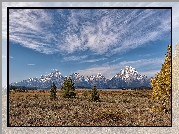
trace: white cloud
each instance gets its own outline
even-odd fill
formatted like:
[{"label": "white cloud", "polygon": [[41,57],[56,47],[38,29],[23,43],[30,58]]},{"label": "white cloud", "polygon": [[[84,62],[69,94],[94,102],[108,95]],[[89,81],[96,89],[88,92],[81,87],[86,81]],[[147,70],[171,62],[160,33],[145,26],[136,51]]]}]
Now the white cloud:
[{"label": "white cloud", "polygon": [[[161,2],[163,3],[159,2],[139,2],[141,3],[136,3],[133,5],[136,6],[135,4],[137,4],[138,7],[141,7],[139,6],[144,7],[172,7],[172,24],[173,32],[177,31],[178,26],[179,28],[179,23],[178,19],[179,21],[179,16],[178,11],[179,13],[178,3],[176,2]],[[178,31],[177,33],[179,34]]]},{"label": "white cloud", "polygon": [[[160,40],[165,32],[170,30],[170,15],[169,11],[162,19],[158,15],[158,20],[155,16],[159,13],[154,10],[144,10],[139,15],[137,10],[132,11],[134,12],[126,11],[126,13],[115,12],[115,9],[113,12],[109,12],[106,10],[99,10],[96,14],[99,18],[95,24],[90,22],[83,24],[80,30],[80,36],[77,36],[75,32],[70,32],[73,28],[71,27],[78,27],[77,22],[79,22],[78,18],[84,17],[84,14],[80,15],[81,14],[75,14],[71,19],[71,24],[69,28],[65,33],[69,33],[66,35],[67,41],[66,39],[66,44],[63,45],[63,50],[71,53],[77,50],[84,50],[89,49],[98,54],[103,54],[110,51],[113,54],[121,52],[130,50],[142,45],[147,42],[152,41]],[[101,14],[106,14],[104,17],[100,17]]]},{"label": "white cloud", "polygon": [[77,70],[76,72],[80,73],[82,75],[86,76],[95,75],[100,72],[101,73],[107,78],[109,78],[113,76],[114,73],[115,75],[115,72],[109,67],[111,66],[98,66],[96,67],[89,68],[82,70]]},{"label": "white cloud", "polygon": [[2,2],[2,34],[3,38],[7,38],[7,7],[36,7],[45,5],[41,2]]},{"label": "white cloud", "polygon": [[[66,61],[73,61],[82,60],[88,57],[89,56],[85,55],[83,56],[74,56],[64,57],[63,60]],[[63,61],[62,60],[62,62],[63,62]]]},{"label": "white cloud", "polygon": [[[66,29],[63,31],[60,30],[56,33],[50,29],[60,29],[60,25],[62,25],[64,21],[58,20],[59,21],[54,20],[52,13],[46,12],[48,10],[25,9],[27,10],[10,10],[10,40],[17,42],[24,46],[46,54],[51,54],[59,52],[67,54],[72,53],[76,51],[80,51],[89,50],[97,54],[106,54],[110,53],[112,54],[130,50],[142,45],[149,41],[153,41],[158,40],[162,38],[164,32],[170,30],[170,24],[169,14],[167,14],[156,17],[154,16],[158,13],[156,11],[144,10],[139,15],[137,10],[130,12],[129,10],[125,10],[122,12],[117,12],[117,10],[112,10],[111,12],[108,10],[99,10],[93,13],[93,17],[91,19],[91,12],[88,10],[82,10],[78,12],[73,10],[68,13],[70,14],[65,20],[65,25]],[[56,16],[61,17],[59,16],[65,17],[58,11]],[[3,6],[3,12],[5,11],[6,3]],[[34,6],[31,2],[28,6]],[[3,29],[6,25],[3,21]],[[146,31],[141,31],[144,29],[148,29],[147,33]],[[80,18],[87,19],[84,21]],[[22,6],[24,4],[17,3]],[[152,25],[153,29],[149,29]],[[7,30],[3,30],[4,32]]]},{"label": "white cloud", "polygon": [[[81,50],[83,51],[89,49],[98,54],[102,54],[108,50],[109,48],[109,46],[114,45],[117,41],[117,37],[119,35],[110,31],[109,27],[111,27],[108,19],[98,20],[96,23],[88,21],[89,22],[82,23],[82,25],[80,28],[77,22],[81,21],[77,18],[82,17],[84,17],[87,19],[91,19],[86,17],[85,17],[85,13],[82,12],[78,13],[73,13],[72,11],[72,15],[69,20],[70,20],[70,27],[67,28],[64,33],[65,33],[65,41],[63,45],[62,47],[61,45],[62,50],[67,52],[70,53],[71,53],[77,50]],[[78,36],[74,29],[79,29],[79,31]],[[107,28],[106,24],[107,22],[109,26]],[[112,28],[115,29],[115,27]]]},{"label": "white cloud", "polygon": [[34,66],[36,64],[26,64],[29,66]]},{"label": "white cloud", "polygon": [[125,65],[130,64],[128,65],[134,64],[132,65],[139,66],[146,65],[155,64],[159,63],[159,64],[163,63],[164,60],[161,58],[154,58],[152,59],[145,59],[133,61],[126,61],[120,62],[120,65]]},{"label": "white cloud", "polygon": [[153,54],[145,54],[141,55],[139,55],[137,56],[146,57],[151,56]]},{"label": "white cloud", "polygon": [[155,74],[159,73],[161,71],[159,69],[157,70],[143,71],[139,73],[142,75],[146,75],[149,79],[151,77],[155,77]]},{"label": "white cloud", "polygon": [[107,59],[108,58],[101,58],[97,59],[85,60],[84,60],[79,63],[90,62],[95,62]]},{"label": "white cloud", "polygon": [[52,25],[51,18],[51,17],[45,10],[39,9],[37,10],[33,9],[29,9],[15,10],[11,9],[10,11],[9,20],[9,32],[10,36],[9,37],[11,41],[17,42],[24,46],[28,48],[30,48],[43,53],[49,54],[53,53],[57,51],[51,43],[56,41],[53,34],[49,32],[48,31],[49,26]]},{"label": "white cloud", "polygon": [[[96,66],[92,67],[82,70],[77,70],[76,72],[80,73],[82,75],[86,76],[95,75],[100,72],[101,73],[107,78],[111,78],[122,69],[126,66],[130,66],[129,65],[135,68],[136,68],[136,69],[139,73],[141,72],[137,70],[139,70],[143,68],[145,69],[143,70],[147,70],[147,68],[152,66],[152,68],[160,68],[160,67],[164,60],[160,58],[156,58],[152,59],[144,59],[133,61],[125,61],[121,62],[118,64],[111,65],[107,64],[100,66]],[[153,76],[157,73],[158,70],[154,69],[153,69],[148,69],[151,71],[142,71],[141,74],[147,73],[144,75],[150,76],[148,77]]]}]

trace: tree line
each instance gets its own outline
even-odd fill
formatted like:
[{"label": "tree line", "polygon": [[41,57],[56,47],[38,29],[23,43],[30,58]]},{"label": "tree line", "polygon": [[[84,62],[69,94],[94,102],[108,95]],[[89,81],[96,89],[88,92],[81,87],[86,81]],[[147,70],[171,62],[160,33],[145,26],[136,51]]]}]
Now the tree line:
[{"label": "tree line", "polygon": [[9,91],[22,92],[24,92],[30,90],[37,90],[37,87],[33,87],[19,86],[14,86],[10,85],[9,87]]}]

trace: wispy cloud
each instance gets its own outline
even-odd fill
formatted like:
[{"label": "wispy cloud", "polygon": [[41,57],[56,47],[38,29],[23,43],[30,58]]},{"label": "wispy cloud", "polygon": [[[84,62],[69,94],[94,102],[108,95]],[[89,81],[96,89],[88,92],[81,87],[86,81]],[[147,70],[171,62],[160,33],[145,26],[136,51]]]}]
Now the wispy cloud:
[{"label": "wispy cloud", "polygon": [[101,58],[97,59],[85,60],[84,60],[79,63],[90,62],[95,62],[107,59],[108,58]]},{"label": "wispy cloud", "polygon": [[50,25],[52,25],[51,16],[45,10],[37,9],[39,10],[31,9],[21,9],[13,10],[15,9],[10,9],[9,18],[9,31],[10,35],[9,37],[11,41],[17,42],[24,46],[35,50],[43,53],[50,54],[56,52],[54,48],[51,43],[56,41],[56,40],[51,32],[48,32],[48,29],[50,29]]},{"label": "wispy cloud", "polygon": [[87,55],[82,55],[84,56],[74,56],[64,57],[62,62],[67,61],[73,61],[82,60],[88,57]]},{"label": "wispy cloud", "polygon": [[161,62],[162,64],[164,60],[161,58],[155,58],[151,59],[144,59],[133,61],[126,61],[120,62],[120,65],[128,65],[126,64],[138,66],[147,65],[156,64],[158,66],[157,64],[161,65]]},{"label": "wispy cloud", "polygon": [[36,64],[26,64],[29,66],[34,66]]},{"label": "wispy cloud", "polygon": [[[168,6],[172,7],[172,26],[173,30],[176,34],[176,31],[179,35],[177,28],[178,30],[179,24],[179,20],[178,22],[179,18],[179,13],[178,15],[179,10],[178,6],[176,2],[161,2],[163,3],[159,2],[141,2],[137,3],[133,3],[134,6],[141,7],[170,7]],[[138,5],[135,5],[136,4]]]},{"label": "wispy cloud", "polygon": [[72,53],[76,51],[82,51],[89,50],[97,54],[113,54],[127,51],[136,47],[141,46],[150,41],[154,41],[159,40],[165,35],[165,33],[170,31],[170,12],[165,10],[92,10],[66,10],[69,15],[66,15],[63,10],[56,12],[56,14],[47,10],[23,9],[23,10],[10,10],[9,20],[10,20],[9,30],[10,34],[10,40],[17,42],[24,46],[46,54],[51,54],[59,52],[65,54]]},{"label": "wispy cloud", "polygon": [[155,73],[156,74],[160,72],[160,70],[157,70],[153,69],[155,70],[145,71],[141,71],[140,74],[143,75],[150,76],[147,78],[151,77],[155,77]]},{"label": "wispy cloud", "polygon": [[144,57],[148,57],[152,55],[150,54],[142,54],[144,55],[139,55],[137,56]]},{"label": "wispy cloud", "polygon": [[[75,71],[78,72],[83,75],[86,76],[95,75],[100,72],[101,73],[106,77],[109,78],[111,78],[122,69],[126,66],[130,65],[131,66],[137,69],[137,70],[140,74],[140,70],[139,72],[138,68],[143,68],[143,70],[141,70],[141,74],[146,75],[149,77],[154,76],[157,72],[159,70],[156,70],[153,68],[157,67],[161,67],[159,66],[163,63],[163,59],[159,58],[155,58],[153,59],[144,59],[133,61],[125,61],[118,63],[120,64],[115,64],[111,65],[107,64],[100,66],[89,67],[89,68],[83,70],[79,70]],[[153,69],[151,69],[151,66],[152,66]],[[149,70],[150,71],[145,71],[145,70]],[[149,68],[150,66],[150,69],[147,68]]]},{"label": "wispy cloud", "polygon": [[[70,52],[71,52],[77,49],[79,50],[88,48],[98,54],[103,54],[107,52],[110,53],[114,54],[116,53],[130,50],[142,45],[150,41],[153,41],[161,39],[164,32],[165,31],[169,31],[170,29],[170,12],[167,12],[165,15],[169,18],[165,18],[162,23],[162,18],[158,17],[161,19],[156,19],[155,16],[159,16],[158,11],[154,10],[144,10],[139,12],[139,10],[126,10],[123,12],[119,12],[116,10],[110,12],[107,10],[101,10],[95,13],[94,17],[98,16],[99,18],[96,24],[92,23],[86,23],[80,28],[80,36],[77,36],[76,33],[72,32],[67,31],[66,33],[69,33],[67,37],[67,44],[71,44],[70,47]],[[76,24],[81,16],[76,14],[75,13],[74,18],[70,19],[76,21],[72,21],[72,26],[76,26]],[[67,50],[68,45],[64,45],[64,51]],[[106,16],[102,17],[99,15],[104,15]],[[71,31],[72,27],[70,30]]]},{"label": "wispy cloud", "polygon": [[111,62],[115,62],[121,59],[122,58],[118,58],[116,59],[111,61]]},{"label": "wispy cloud", "polygon": [[3,38],[7,38],[7,7],[37,7],[45,5],[41,2],[3,2],[2,5],[2,34]]}]

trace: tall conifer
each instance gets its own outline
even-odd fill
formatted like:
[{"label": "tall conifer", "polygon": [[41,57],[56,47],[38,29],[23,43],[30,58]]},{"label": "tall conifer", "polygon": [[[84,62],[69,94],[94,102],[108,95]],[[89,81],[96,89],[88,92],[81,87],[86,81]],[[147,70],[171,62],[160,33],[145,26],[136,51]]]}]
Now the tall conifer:
[{"label": "tall conifer", "polygon": [[74,83],[73,83],[71,78],[69,77],[68,79],[64,80],[64,85],[63,83],[64,86],[62,88],[62,94],[64,98],[71,98],[76,96],[76,93],[74,92],[75,90]]}]

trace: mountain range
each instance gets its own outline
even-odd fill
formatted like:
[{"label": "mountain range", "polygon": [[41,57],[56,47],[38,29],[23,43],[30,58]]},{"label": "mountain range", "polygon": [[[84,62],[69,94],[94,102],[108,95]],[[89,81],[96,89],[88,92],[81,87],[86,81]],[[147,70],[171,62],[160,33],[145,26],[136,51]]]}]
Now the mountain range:
[{"label": "mountain range", "polygon": [[15,86],[35,87],[38,89],[50,89],[53,81],[59,90],[63,85],[63,81],[67,78],[65,77],[71,77],[72,81],[75,83],[75,87],[80,88],[90,88],[94,86],[95,86],[100,89],[105,89],[109,88],[113,89],[117,89],[129,87],[139,87],[143,86],[150,87],[150,80],[147,76],[139,74],[136,70],[137,69],[130,67],[132,66],[127,66],[123,68],[125,69],[121,69],[120,72],[110,79],[105,78],[101,73],[96,74],[98,75],[85,76],[81,75],[78,73],[72,73],[71,75],[67,76],[64,77],[58,70],[56,70],[47,75],[41,75],[40,78],[35,77],[20,81],[20,82],[11,83],[10,85]]}]

